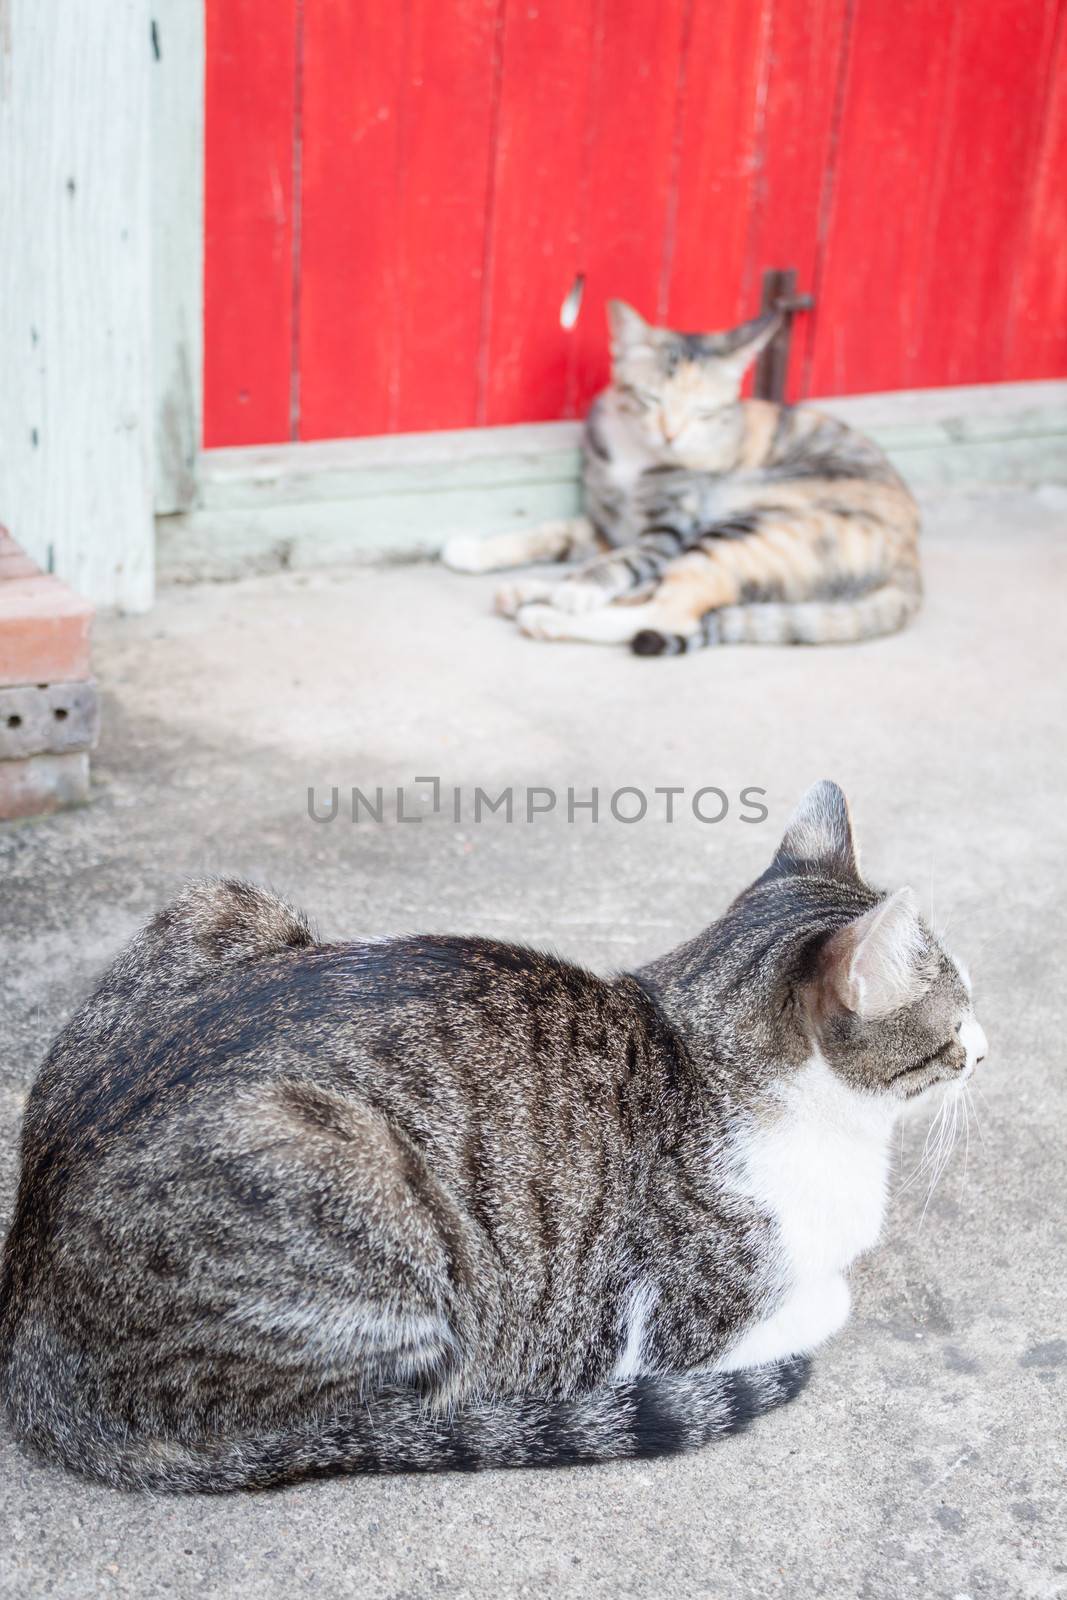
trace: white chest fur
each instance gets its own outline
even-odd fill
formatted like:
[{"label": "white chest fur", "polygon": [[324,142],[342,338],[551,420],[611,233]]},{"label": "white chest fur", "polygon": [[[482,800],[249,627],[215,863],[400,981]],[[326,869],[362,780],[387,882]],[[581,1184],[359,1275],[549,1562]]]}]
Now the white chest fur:
[{"label": "white chest fur", "polygon": [[808,1352],[836,1331],[848,1317],[849,1293],[842,1273],[878,1240],[885,1212],[889,1138],[894,1118],[892,1108],[853,1091],[816,1057],[784,1089],[772,1113],[738,1140],[734,1152],[737,1188],[777,1222],[779,1259],[774,1263],[776,1277],[786,1286],[782,1299],[771,1313],[739,1336],[720,1365],[729,1370]]}]

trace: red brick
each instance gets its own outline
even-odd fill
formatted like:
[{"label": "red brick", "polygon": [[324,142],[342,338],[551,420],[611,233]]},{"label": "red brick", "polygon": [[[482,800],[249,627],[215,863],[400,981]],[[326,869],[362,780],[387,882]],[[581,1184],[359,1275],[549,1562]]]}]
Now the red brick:
[{"label": "red brick", "polygon": [[[10,721],[18,726],[30,705],[25,696],[55,693],[62,708],[54,715],[67,717],[72,708],[80,713],[71,724],[72,732],[82,731],[87,746],[95,733],[91,717],[81,729],[82,715],[95,693],[85,682],[90,676],[89,637],[94,608],[58,579],[43,573],[0,525],[0,690],[19,692],[5,695]],[[50,737],[41,749],[0,759],[0,820],[23,818],[87,800],[89,789],[89,748],[61,749]],[[15,732],[5,744],[19,743]],[[36,698],[29,709],[41,709]]]},{"label": "red brick", "polygon": [[38,574],[0,579],[0,686],[76,681],[90,677],[90,628],[94,607],[55,577]]}]

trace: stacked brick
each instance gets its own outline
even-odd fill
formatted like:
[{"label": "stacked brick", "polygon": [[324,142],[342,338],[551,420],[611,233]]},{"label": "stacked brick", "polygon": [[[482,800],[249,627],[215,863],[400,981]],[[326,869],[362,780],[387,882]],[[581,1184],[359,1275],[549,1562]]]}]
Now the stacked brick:
[{"label": "stacked brick", "polygon": [[89,754],[98,733],[97,695],[90,671],[90,633],[93,608],[56,577],[43,573],[0,526],[0,820],[30,816],[87,800],[89,791]]}]

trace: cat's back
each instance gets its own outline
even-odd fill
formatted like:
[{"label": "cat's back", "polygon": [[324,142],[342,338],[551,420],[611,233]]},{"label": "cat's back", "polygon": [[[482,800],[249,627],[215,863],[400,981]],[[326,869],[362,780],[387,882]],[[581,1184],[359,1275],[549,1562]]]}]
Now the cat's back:
[{"label": "cat's back", "polygon": [[[275,940],[256,950],[223,942],[215,925],[194,948],[168,924],[173,907],[130,947],[56,1041],[30,1093],[24,1127],[25,1154],[45,1167],[60,1165],[65,1176],[122,1140],[143,1139],[159,1124],[179,1118],[183,1107],[242,1094],[262,1084],[293,1075],[343,1094],[371,1094],[398,1114],[433,1093],[501,1100],[539,1075],[543,1092],[570,1056],[571,1071],[581,1077],[582,1063],[611,1051],[613,1031],[624,1025],[612,986],[573,965],[545,954],[485,939],[418,936],[365,943],[319,944],[308,938]],[[234,886],[219,885],[218,894],[228,898]]]},{"label": "cat's back", "polygon": [[499,1150],[500,1183],[506,1187],[507,1152],[538,1141],[555,1142],[563,1162],[631,1137],[641,1120],[640,1096],[656,1095],[658,1075],[672,1070],[674,1045],[651,1004],[633,980],[606,981],[554,956],[484,939],[427,936],[358,944],[318,944],[301,913],[248,884],[195,885],[136,938],[55,1043],[29,1096],[24,1123],[19,1207],[14,1231],[44,1241],[70,1206],[116,1188],[156,1164],[191,1181],[209,1149],[224,1156],[238,1124],[256,1124],[278,1084],[308,1087],[341,1106],[372,1107],[418,1147],[458,1190],[480,1183],[471,1154],[470,1130],[477,1129],[482,1165],[491,1166]]},{"label": "cat's back", "polygon": [[[650,1164],[665,1081],[682,1073],[680,1047],[635,979],[603,980],[553,956],[481,939],[427,937],[348,945],[318,945],[300,913],[250,886],[224,883],[192,888],[134,941],[56,1042],[29,1097],[24,1123],[20,1187],[0,1281],[0,1371],[24,1371],[40,1327],[84,1326],[87,1346],[109,1371],[142,1326],[169,1330],[152,1359],[162,1385],[171,1351],[203,1325],[246,1328],[264,1305],[303,1303],[313,1261],[324,1286],[360,1275],[375,1283],[388,1262],[406,1262],[403,1273],[437,1273],[444,1258],[466,1261],[471,1293],[520,1304],[522,1324],[547,1290],[555,1216],[597,1243],[599,1267],[579,1263],[553,1301],[561,1340],[573,1340],[610,1274],[609,1244]],[[535,1357],[517,1344],[507,1359],[521,1366]],[[498,1282],[501,1260],[511,1264],[507,1288]]]},{"label": "cat's back", "polygon": [[742,440],[737,468],[779,482],[817,481],[825,484],[865,481],[911,499],[911,495],[880,445],[845,422],[813,407],[753,399],[739,402],[743,418]]}]

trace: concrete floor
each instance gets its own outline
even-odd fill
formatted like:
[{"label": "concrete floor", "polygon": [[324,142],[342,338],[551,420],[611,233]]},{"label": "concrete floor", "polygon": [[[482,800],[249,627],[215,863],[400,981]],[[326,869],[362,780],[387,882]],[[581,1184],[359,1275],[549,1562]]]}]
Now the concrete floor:
[{"label": "concrete floor", "polygon": [[[894,1199],[883,1246],[855,1272],[855,1315],[795,1405],[699,1456],[658,1464],[421,1480],[334,1480],[255,1498],[162,1502],[104,1491],[29,1462],[0,1437],[0,1594],[78,1600],[87,1595],[462,1597],[502,1596],[923,1597],[988,1600],[1059,1595],[1067,1564],[1063,1539],[1065,1077],[1063,1054],[1065,751],[1062,737],[1067,490],[943,497],[927,503],[927,607],[907,635],[867,646],[810,652],[735,650],[656,662],[589,647],[533,644],[487,613],[492,584],[424,566],[272,578],[166,594],[149,617],[101,622],[95,651],[105,714],[92,804],[74,814],[0,830],[0,1220],[11,1207],[20,1107],[49,1039],[129,933],[190,874],[226,870],[272,883],[306,905],[327,937],[452,928],[543,942],[604,969],[636,963],[692,932],[768,860],[788,809],[809,780],[833,775],[850,793],[872,879],[914,885],[973,969],[978,1007],[993,1046],[978,1102],[985,1134],[960,1150],[925,1213],[921,1184]],[[609,794],[620,785],[766,789],[769,821],[743,824],[736,801],[722,823],[600,820],[453,821],[447,812],[416,825],[310,821],[306,789],[394,786],[431,773],[472,801],[474,787],[545,785]],[[904,1171],[918,1161],[925,1129],[905,1133]]]}]

